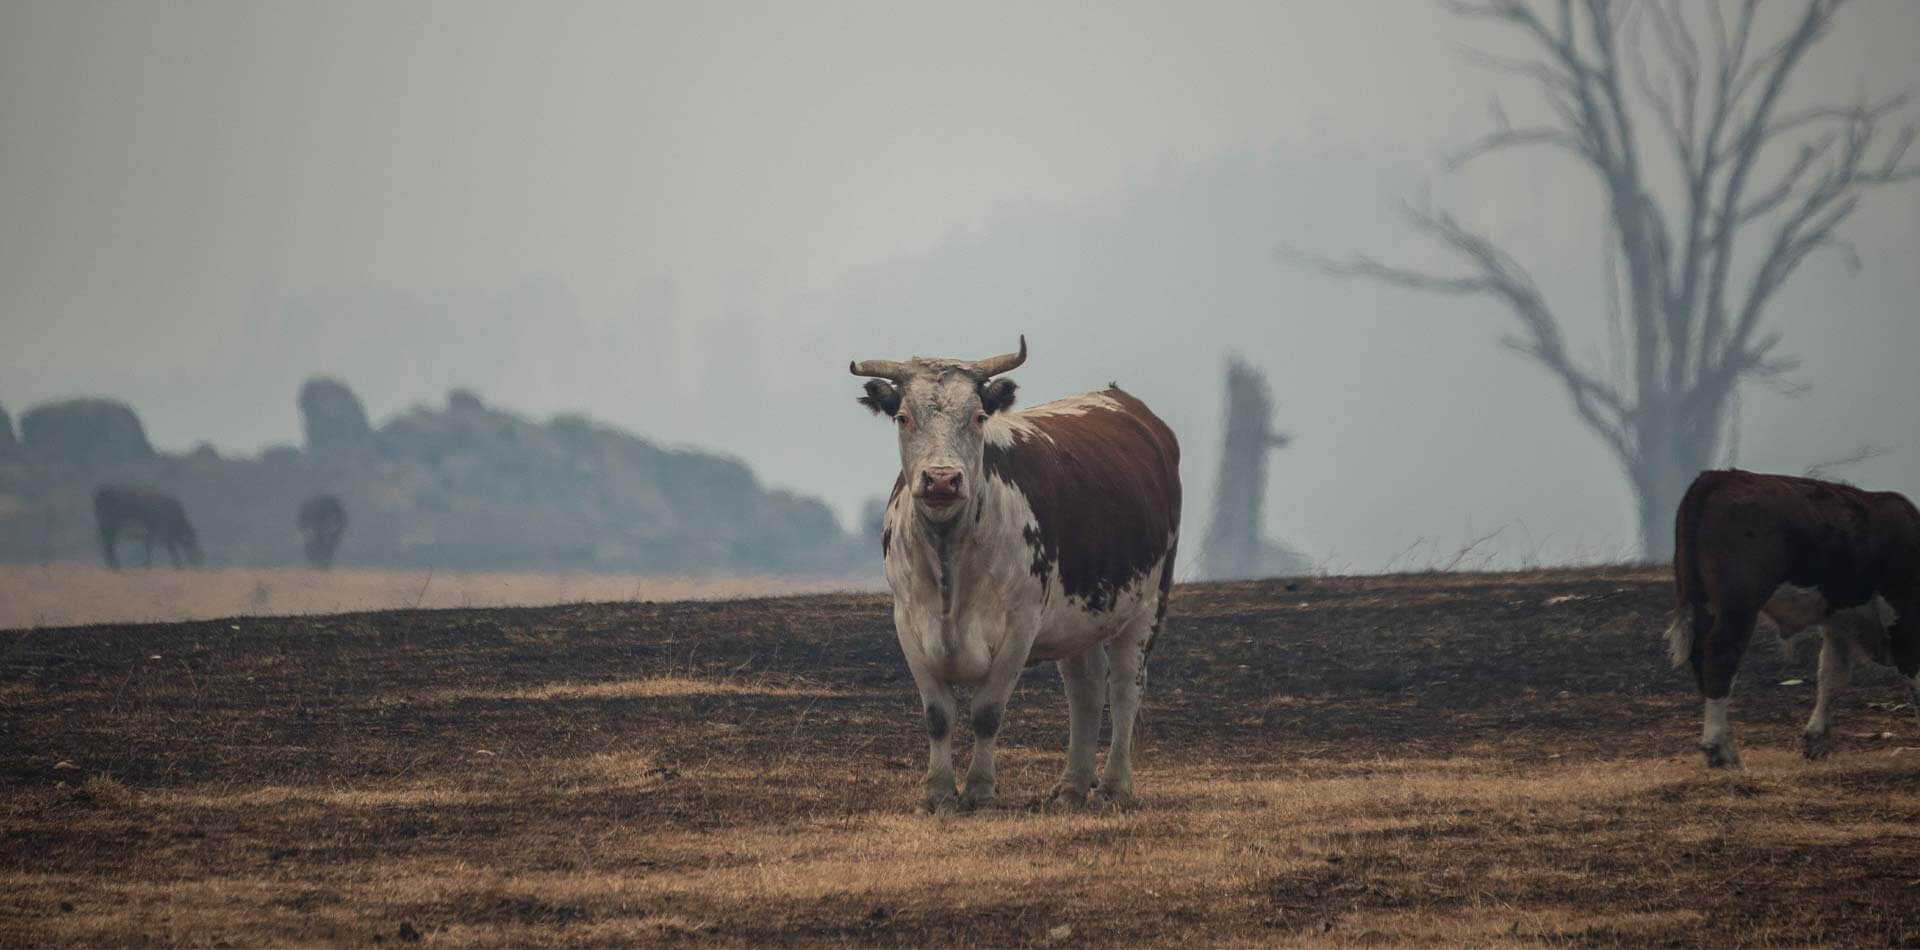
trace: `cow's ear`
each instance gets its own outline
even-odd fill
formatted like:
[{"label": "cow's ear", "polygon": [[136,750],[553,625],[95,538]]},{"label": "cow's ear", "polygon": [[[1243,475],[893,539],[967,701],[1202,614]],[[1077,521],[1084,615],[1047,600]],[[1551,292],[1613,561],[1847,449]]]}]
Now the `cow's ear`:
[{"label": "cow's ear", "polygon": [[856,401],[865,406],[876,414],[891,417],[898,411],[901,400],[901,393],[898,387],[889,382],[877,379],[867,381],[864,385],[865,394]]},{"label": "cow's ear", "polygon": [[995,379],[984,386],[981,393],[982,410],[991,414],[1010,408],[1014,402],[1017,385],[1012,379]]}]

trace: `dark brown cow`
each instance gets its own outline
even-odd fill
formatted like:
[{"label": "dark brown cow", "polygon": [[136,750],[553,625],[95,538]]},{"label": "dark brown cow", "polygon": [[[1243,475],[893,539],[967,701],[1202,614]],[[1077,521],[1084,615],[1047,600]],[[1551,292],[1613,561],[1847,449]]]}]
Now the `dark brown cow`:
[{"label": "dark brown cow", "polygon": [[174,566],[200,565],[202,557],[195,533],[180,502],[173,496],[153,488],[142,486],[102,486],[95,493],[94,506],[102,555],[108,568],[117,570],[119,566],[116,549],[121,534],[129,528],[138,529],[144,546],[144,566],[151,568],[155,543],[163,546]]},{"label": "dark brown cow", "polygon": [[344,507],[336,497],[330,494],[320,493],[309,498],[298,510],[296,522],[303,541],[304,551],[310,565],[319,569],[331,568],[334,554],[348,522]]},{"label": "dark brown cow", "polygon": [[1701,743],[1710,767],[1739,767],[1726,710],[1737,666],[1758,621],[1771,621],[1784,639],[1811,625],[1823,628],[1817,703],[1803,734],[1802,752],[1810,759],[1827,755],[1831,701],[1846,682],[1854,655],[1893,664],[1910,685],[1920,716],[1920,513],[1904,496],[1811,479],[1731,470],[1702,472],[1686,492],[1676,516],[1675,561],[1676,609],[1668,634],[1673,663],[1690,662],[1706,706]]},{"label": "dark brown cow", "polygon": [[[1112,703],[1112,737],[1108,759],[1097,785],[1098,798],[1116,802],[1131,795],[1131,738],[1146,677],[1145,660],[1165,612],[1174,567],[1181,498],[1177,442],[1171,430],[1135,397],[1114,387],[1019,411],[1011,410],[1015,384],[993,377],[1020,365],[1026,354],[1024,338],[1019,353],[975,361],[916,358],[906,363],[876,359],[853,365],[854,374],[872,377],[860,402],[892,421],[898,432],[901,465],[885,515],[882,539],[885,572],[894,596],[895,631],[923,702],[930,743],[925,802],[929,810],[971,809],[995,801],[994,747],[1005,709],[1022,668],[1037,661],[1055,660],[1068,695],[1070,728],[1066,766],[1053,798],[1066,805],[1084,806],[1095,787],[1094,762],[1103,706]],[[964,789],[957,788],[951,760],[951,729],[958,711],[954,685],[976,683],[969,707],[976,742]]]}]

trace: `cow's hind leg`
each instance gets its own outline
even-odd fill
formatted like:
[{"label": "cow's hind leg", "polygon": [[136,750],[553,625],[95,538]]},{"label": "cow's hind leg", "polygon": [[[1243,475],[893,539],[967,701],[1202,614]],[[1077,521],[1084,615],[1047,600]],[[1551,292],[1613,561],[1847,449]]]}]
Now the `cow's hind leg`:
[{"label": "cow's hind leg", "polygon": [[1727,706],[1738,664],[1751,636],[1759,608],[1735,602],[1724,602],[1705,637],[1696,636],[1690,657],[1701,693],[1705,701],[1701,744],[1709,768],[1740,768],[1741,764],[1731,733]]},{"label": "cow's hind leg", "polygon": [[1823,642],[1818,669],[1818,690],[1812,714],[1802,733],[1802,751],[1805,758],[1811,760],[1824,759],[1830,752],[1830,720],[1833,701],[1848,682],[1850,674],[1851,650],[1847,631],[1830,624],[1822,627]]},{"label": "cow's hind leg", "polygon": [[1097,789],[1099,798],[1111,802],[1125,802],[1132,794],[1132,735],[1136,717],[1140,708],[1147,677],[1147,647],[1157,624],[1150,613],[1129,622],[1120,635],[1108,643],[1109,663],[1108,688],[1112,714],[1112,736],[1107,762]]},{"label": "cow's hind leg", "polygon": [[1911,705],[1917,721],[1920,721],[1920,591],[1909,589],[1883,595],[1891,614],[1886,626],[1890,656],[1896,669],[1908,686]]},{"label": "cow's hind leg", "polygon": [[1094,784],[1096,750],[1103,711],[1105,707],[1108,670],[1107,648],[1103,643],[1077,656],[1056,661],[1068,702],[1070,724],[1066,766],[1060,780],[1050,795],[1050,801],[1070,807],[1083,807]]}]

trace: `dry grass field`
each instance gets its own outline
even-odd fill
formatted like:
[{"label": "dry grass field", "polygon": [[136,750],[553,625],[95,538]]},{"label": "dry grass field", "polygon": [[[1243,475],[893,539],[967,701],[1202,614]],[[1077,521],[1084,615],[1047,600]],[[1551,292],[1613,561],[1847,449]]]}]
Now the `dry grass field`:
[{"label": "dry grass field", "polygon": [[1002,732],[1001,811],[938,818],[915,813],[924,749],[917,703],[880,596],[828,595],[740,601],[412,611],[4,632],[0,649],[0,944],[869,945],[1676,944],[1920,945],[1920,733],[1889,673],[1864,669],[1838,709],[1834,758],[1809,765],[1791,750],[1811,698],[1808,645],[1797,661],[1756,643],[1734,704],[1748,771],[1709,775],[1692,746],[1699,724],[1689,676],[1666,667],[1658,634],[1670,594],[1659,573],[1600,570],[1519,575],[1446,575],[1183,586],[1153,660],[1133,804],[1115,813],[1057,814],[1033,807],[1062,766],[1066,711],[1051,667],[1029,671]]},{"label": "dry grass field", "polygon": [[[58,564],[46,566],[0,565],[0,629],[133,622],[168,622],[245,615],[295,615],[417,608],[485,607],[612,601],[665,601],[774,596],[844,590],[859,584],[845,580],[799,580],[791,578],[681,578],[621,575],[518,572],[468,573],[347,568],[323,571],[302,568],[132,569],[116,572],[93,566]],[[879,590],[884,584],[876,578],[867,585]]]}]

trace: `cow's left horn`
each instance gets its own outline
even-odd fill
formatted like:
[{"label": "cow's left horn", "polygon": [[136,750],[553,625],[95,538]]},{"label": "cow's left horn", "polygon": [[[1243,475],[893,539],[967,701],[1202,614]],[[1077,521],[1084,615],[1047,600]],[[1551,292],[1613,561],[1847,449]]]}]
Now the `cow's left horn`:
[{"label": "cow's left horn", "polygon": [[996,356],[974,362],[973,367],[985,378],[1011,371],[1024,363],[1027,357],[1027,349],[1023,333],[1020,337],[1018,352]]},{"label": "cow's left horn", "polygon": [[850,362],[849,366],[851,374],[856,376],[886,379],[898,383],[903,381],[910,373],[909,367],[903,363],[890,360],[869,360],[865,361]]}]

